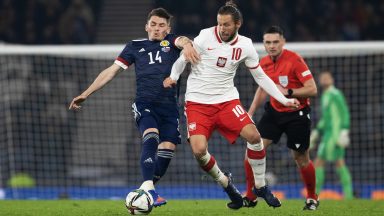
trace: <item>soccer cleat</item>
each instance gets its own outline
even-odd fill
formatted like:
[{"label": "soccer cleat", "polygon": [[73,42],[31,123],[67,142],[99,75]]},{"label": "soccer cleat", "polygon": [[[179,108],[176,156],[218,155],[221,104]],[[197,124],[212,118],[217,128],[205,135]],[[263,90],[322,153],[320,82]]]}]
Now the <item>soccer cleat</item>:
[{"label": "soccer cleat", "polygon": [[243,201],[242,197],[240,193],[237,189],[233,183],[232,176],[232,174],[228,172],[225,172],[224,175],[226,175],[228,178],[228,185],[224,190],[227,194],[229,197],[231,201],[230,203],[227,203],[227,207],[231,209],[237,210],[243,206]]},{"label": "soccer cleat", "polygon": [[167,202],[167,200],[160,196],[158,194],[155,190],[149,190],[148,192],[150,193],[154,201],[153,205],[154,207],[158,207],[166,204]]},{"label": "soccer cleat", "polygon": [[281,206],[281,203],[279,199],[274,196],[270,190],[267,185],[258,189],[256,187],[254,190],[255,195],[264,199],[269,206],[276,208]]},{"label": "soccer cleat", "polygon": [[249,199],[247,196],[244,196],[243,199],[243,207],[252,208],[253,208],[257,205],[257,201],[256,199],[254,200]]},{"label": "soccer cleat", "polygon": [[308,198],[305,203],[305,205],[303,209],[304,210],[309,210],[314,211],[312,210],[317,210],[318,206],[319,206],[320,202],[319,200],[315,200],[315,199]]}]

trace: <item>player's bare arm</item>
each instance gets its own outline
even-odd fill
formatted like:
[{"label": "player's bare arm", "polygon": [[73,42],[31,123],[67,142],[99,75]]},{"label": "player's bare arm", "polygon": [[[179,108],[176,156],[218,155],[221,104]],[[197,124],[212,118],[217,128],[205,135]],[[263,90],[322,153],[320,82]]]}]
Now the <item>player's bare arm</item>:
[{"label": "player's bare arm", "polygon": [[183,50],[183,54],[186,60],[192,63],[193,64],[197,64],[200,59],[200,57],[198,53],[193,46],[192,41],[188,38],[184,36],[179,36],[175,42],[175,44],[178,48]]},{"label": "player's bare arm", "polygon": [[[317,88],[314,79],[310,79],[306,81],[303,83],[304,86],[300,88],[292,89],[292,93],[290,95],[293,97],[301,98],[305,98],[312,97],[317,95]],[[285,95],[289,95],[288,89],[278,85],[278,87],[281,93]]]},{"label": "player's bare arm", "polygon": [[253,116],[255,112],[265,101],[268,95],[267,94],[261,87],[257,88],[256,92],[251,105],[248,111],[248,114],[251,116]]},{"label": "player's bare arm", "polygon": [[118,73],[124,70],[119,66],[115,64],[112,64],[112,65],[101,72],[90,86],[80,95],[74,98],[71,103],[69,107],[69,109],[77,110],[81,108],[80,104],[86,100],[89,95],[100,89],[113,79]]}]

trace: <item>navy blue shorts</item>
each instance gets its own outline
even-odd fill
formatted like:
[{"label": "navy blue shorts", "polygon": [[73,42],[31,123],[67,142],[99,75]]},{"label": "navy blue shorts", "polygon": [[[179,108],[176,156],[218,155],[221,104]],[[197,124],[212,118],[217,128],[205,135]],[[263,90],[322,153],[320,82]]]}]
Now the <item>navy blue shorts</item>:
[{"label": "navy blue shorts", "polygon": [[143,135],[144,131],[149,128],[157,128],[159,131],[160,142],[164,142],[167,141],[176,144],[180,144],[181,140],[179,129],[179,113],[177,104],[146,103],[142,102],[136,102],[132,104],[132,110],[134,114],[134,117],[141,135]]}]

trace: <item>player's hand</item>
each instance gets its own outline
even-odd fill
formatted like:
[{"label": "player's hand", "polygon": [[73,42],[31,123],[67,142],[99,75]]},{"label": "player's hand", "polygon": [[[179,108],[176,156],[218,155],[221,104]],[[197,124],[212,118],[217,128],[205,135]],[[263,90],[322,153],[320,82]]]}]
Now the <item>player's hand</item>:
[{"label": "player's hand", "polygon": [[292,98],[288,100],[290,101],[286,103],[285,106],[290,108],[294,110],[298,109],[300,105],[300,103],[296,98]]},{"label": "player's hand", "polygon": [[172,80],[171,77],[167,77],[163,82],[164,89],[165,88],[170,88],[174,86],[175,84],[176,86],[176,81]]},{"label": "player's hand", "polygon": [[186,60],[187,61],[193,64],[197,64],[200,60],[200,56],[193,46],[192,47],[192,43],[187,43],[183,48],[183,54]]},{"label": "player's hand", "polygon": [[84,95],[80,95],[76,97],[72,100],[72,101],[69,107],[69,110],[77,110],[81,109],[81,108],[80,104],[86,100],[87,98],[88,97]]}]

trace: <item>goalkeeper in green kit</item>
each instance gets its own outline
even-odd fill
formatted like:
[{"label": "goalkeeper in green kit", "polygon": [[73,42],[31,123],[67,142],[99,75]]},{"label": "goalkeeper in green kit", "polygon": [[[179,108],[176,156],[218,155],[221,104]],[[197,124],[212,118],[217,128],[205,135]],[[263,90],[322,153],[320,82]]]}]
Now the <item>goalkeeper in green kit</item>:
[{"label": "goalkeeper in green kit", "polygon": [[317,140],[321,135],[321,140],[319,146],[315,162],[316,176],[316,193],[319,194],[324,183],[325,177],[324,166],[326,162],[334,162],[336,166],[336,171],[340,179],[345,199],[352,199],[353,197],[352,180],[351,175],[345,163],[344,157],[345,155],[345,149],[350,143],[349,135],[350,121],[350,115],[346,101],[342,92],[334,86],[334,81],[332,75],[329,71],[323,71],[318,78],[323,91],[321,98],[321,104],[322,116],[316,127],[312,132],[310,139],[311,147],[313,149]]}]

